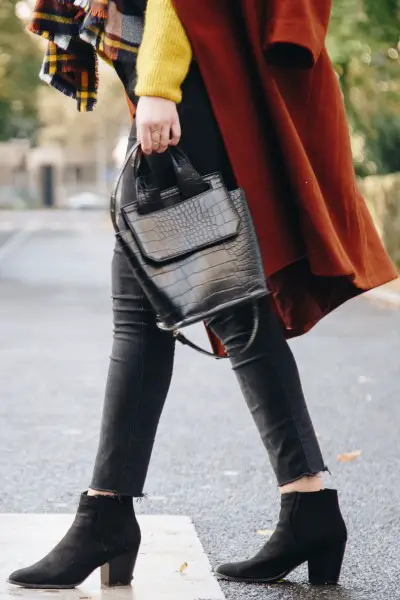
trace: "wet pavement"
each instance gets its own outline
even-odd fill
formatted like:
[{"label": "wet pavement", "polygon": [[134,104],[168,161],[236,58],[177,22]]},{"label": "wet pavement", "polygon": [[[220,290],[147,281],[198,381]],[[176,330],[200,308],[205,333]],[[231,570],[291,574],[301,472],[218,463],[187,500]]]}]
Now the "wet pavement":
[{"label": "wet pavement", "polygon": [[[39,514],[74,512],[80,491],[87,488],[96,447],[112,332],[109,273],[114,238],[106,215],[99,213],[69,213],[58,211],[47,213],[0,213],[0,368],[1,390],[0,415],[0,468],[1,476],[0,513]],[[293,342],[313,418],[331,474],[325,479],[328,486],[341,489],[341,502],[349,527],[350,539],[340,588],[309,588],[304,567],[289,576],[290,583],[274,586],[255,586],[221,583],[227,599],[320,600],[389,600],[400,598],[399,586],[400,526],[400,309],[361,298],[335,312],[309,334]],[[277,490],[268,461],[229,365],[203,357],[179,346],[171,390],[162,419],[146,487],[148,498],[136,506],[139,515],[176,515],[191,519],[211,564],[249,557],[266,539],[260,532],[273,529],[278,511]],[[7,567],[19,566],[21,555],[11,541],[7,553]],[[23,539],[23,517],[10,528],[10,540]],[[44,544],[29,538],[26,543],[32,556],[39,557]],[[354,462],[337,462],[338,454],[360,451]],[[201,326],[190,331],[195,340],[207,343]],[[0,521],[2,549],[7,542],[7,530]]]}]

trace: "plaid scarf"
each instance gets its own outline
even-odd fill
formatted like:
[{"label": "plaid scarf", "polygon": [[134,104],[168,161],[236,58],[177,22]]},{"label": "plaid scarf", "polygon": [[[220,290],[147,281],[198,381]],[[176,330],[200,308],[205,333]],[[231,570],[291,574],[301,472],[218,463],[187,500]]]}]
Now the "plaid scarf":
[{"label": "plaid scarf", "polygon": [[48,42],[40,74],[41,79],[68,96],[76,99],[78,111],[92,111],[96,103],[98,82],[97,54],[118,70],[129,68],[133,72],[143,31],[143,9],[132,9],[132,0],[37,0],[28,30],[45,38]]}]

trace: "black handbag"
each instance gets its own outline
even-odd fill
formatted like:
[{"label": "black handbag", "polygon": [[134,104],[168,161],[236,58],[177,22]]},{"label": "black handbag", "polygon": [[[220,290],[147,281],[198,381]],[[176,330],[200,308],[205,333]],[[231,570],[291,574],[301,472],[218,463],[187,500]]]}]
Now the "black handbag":
[{"label": "black handbag", "polygon": [[[170,330],[179,341],[209,356],[220,357],[197,346],[181,333],[180,328],[202,321],[224,309],[233,308],[244,303],[253,303],[254,326],[247,344],[238,354],[247,350],[255,339],[259,323],[258,299],[268,293],[257,238],[243,189],[228,192],[219,172],[202,177],[195,170],[184,153],[177,147],[169,150],[176,177],[177,185],[162,191],[153,182],[138,176],[143,155],[138,142],[128,151],[111,196],[110,213],[116,235],[144,292],[157,314],[157,324],[161,329]],[[117,195],[123,177],[122,195],[132,193],[133,201],[123,201],[117,218]],[[128,184],[126,178],[128,164],[132,167]],[[136,193],[131,192],[134,183]]]}]

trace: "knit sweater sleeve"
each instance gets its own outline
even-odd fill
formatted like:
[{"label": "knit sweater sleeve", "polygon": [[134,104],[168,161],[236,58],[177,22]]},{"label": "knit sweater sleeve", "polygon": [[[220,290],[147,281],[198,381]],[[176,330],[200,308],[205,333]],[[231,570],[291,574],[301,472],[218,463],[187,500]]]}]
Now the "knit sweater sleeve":
[{"label": "knit sweater sleeve", "polygon": [[134,93],[138,96],[155,96],[165,98],[178,103],[182,100],[181,86],[188,72],[192,56],[191,46],[171,0],[148,0],[146,12],[143,39],[139,51],[137,61],[137,81]]}]

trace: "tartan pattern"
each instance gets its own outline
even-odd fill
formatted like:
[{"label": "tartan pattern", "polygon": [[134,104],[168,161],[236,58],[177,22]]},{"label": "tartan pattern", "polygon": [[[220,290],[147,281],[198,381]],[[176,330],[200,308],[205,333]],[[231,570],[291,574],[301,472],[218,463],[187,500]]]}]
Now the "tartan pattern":
[{"label": "tartan pattern", "polygon": [[132,15],[132,0],[37,0],[28,30],[43,37],[48,41],[40,73],[40,78],[62,93],[75,99],[80,112],[92,111],[97,101],[98,78],[97,55],[101,56],[108,63],[118,67],[118,63],[124,63],[134,70],[138,50],[143,32],[143,15],[138,11]]}]

